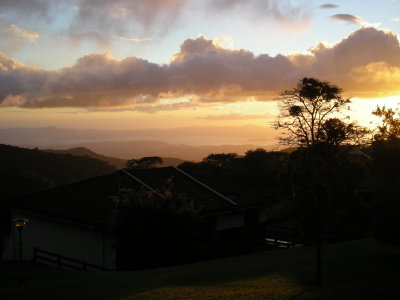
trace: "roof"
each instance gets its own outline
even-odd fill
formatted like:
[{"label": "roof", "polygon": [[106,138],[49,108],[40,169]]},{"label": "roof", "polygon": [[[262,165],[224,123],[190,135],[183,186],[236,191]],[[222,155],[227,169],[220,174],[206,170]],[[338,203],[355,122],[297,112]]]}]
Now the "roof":
[{"label": "roof", "polygon": [[162,197],[167,182],[173,190],[191,199],[199,210],[199,214],[203,216],[227,212],[243,207],[243,203],[238,203],[237,199],[232,200],[219,192],[176,167],[167,167],[163,168],[143,169],[123,169],[111,174],[97,177],[16,198],[7,206],[12,209],[90,227],[104,229],[112,229],[114,223],[113,214],[115,207],[112,197],[118,195],[121,188],[145,188],[154,192]]},{"label": "roof", "polygon": [[112,222],[111,213],[114,208],[114,204],[110,196],[117,195],[119,188],[119,179],[120,175],[116,172],[111,174],[97,177],[74,183],[18,197],[12,200],[8,206],[9,208],[27,213],[39,215],[68,222],[90,227],[106,229],[112,228]]},{"label": "roof", "polygon": [[136,188],[142,186],[144,182],[148,187],[146,188],[158,193],[162,193],[163,190],[168,182],[172,190],[193,200],[195,205],[200,211],[201,214],[206,214],[223,210],[234,209],[238,204],[205,184],[199,181],[183,171],[175,167],[166,167],[164,168],[139,169],[121,170],[133,179]]}]

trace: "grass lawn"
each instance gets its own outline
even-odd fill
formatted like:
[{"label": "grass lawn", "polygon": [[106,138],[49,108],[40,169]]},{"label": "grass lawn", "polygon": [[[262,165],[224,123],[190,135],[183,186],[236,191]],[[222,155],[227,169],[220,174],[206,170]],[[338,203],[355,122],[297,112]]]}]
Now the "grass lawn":
[{"label": "grass lawn", "polygon": [[0,263],[0,300],[22,299],[33,300],[93,299],[97,300],[108,299],[235,299],[400,299],[400,249],[380,244],[370,239],[359,240],[323,246],[323,288],[314,287],[314,247],[271,251],[244,256],[151,270],[123,272],[84,272],[59,270],[32,263],[25,263],[24,268],[26,283],[24,287],[17,287],[18,264],[8,263]]}]

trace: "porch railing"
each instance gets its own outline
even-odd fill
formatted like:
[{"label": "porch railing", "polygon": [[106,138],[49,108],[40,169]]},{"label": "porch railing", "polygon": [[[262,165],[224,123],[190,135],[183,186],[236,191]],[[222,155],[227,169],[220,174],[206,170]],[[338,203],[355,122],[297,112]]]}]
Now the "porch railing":
[{"label": "porch railing", "polygon": [[36,262],[40,262],[52,265],[54,265],[59,269],[67,268],[76,270],[85,271],[89,269],[100,270],[105,271],[109,269],[93,264],[87,262],[83,260],[79,260],[72,258],[67,257],[60,254],[40,249],[34,246],[33,251],[33,260]]}]

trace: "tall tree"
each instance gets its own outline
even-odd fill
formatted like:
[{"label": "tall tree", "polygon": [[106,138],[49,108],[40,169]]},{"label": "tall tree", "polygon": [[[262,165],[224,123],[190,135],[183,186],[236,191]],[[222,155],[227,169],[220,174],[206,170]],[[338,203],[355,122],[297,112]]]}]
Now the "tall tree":
[{"label": "tall tree", "polygon": [[274,124],[275,129],[284,129],[283,135],[280,139],[281,144],[310,147],[320,142],[327,142],[337,145],[347,141],[353,140],[358,133],[358,127],[353,123],[345,123],[336,116],[349,108],[350,100],[342,97],[342,90],[337,86],[325,81],[321,81],[317,79],[305,77],[299,81],[295,88],[283,91],[277,99],[280,111],[280,113]]},{"label": "tall tree", "polygon": [[284,129],[279,142],[288,145],[294,145],[300,147],[291,155],[290,182],[295,207],[301,205],[305,221],[312,224],[303,224],[314,235],[316,247],[316,270],[315,279],[318,286],[322,285],[321,248],[321,233],[331,216],[335,215],[340,205],[340,196],[343,186],[340,173],[337,169],[337,164],[343,157],[342,152],[338,150],[340,145],[347,144],[357,144],[367,131],[354,123],[344,121],[338,118],[345,111],[349,109],[350,99],[344,98],[340,88],[328,82],[306,77],[299,81],[295,88],[283,91],[277,99],[280,112],[273,126],[277,129]]}]

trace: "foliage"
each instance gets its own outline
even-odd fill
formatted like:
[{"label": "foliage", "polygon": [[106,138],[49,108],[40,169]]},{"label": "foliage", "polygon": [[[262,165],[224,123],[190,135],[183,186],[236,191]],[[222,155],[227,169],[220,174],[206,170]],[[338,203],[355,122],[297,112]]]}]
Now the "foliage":
[{"label": "foliage", "polygon": [[298,81],[297,87],[283,92],[279,98],[280,113],[275,124],[275,128],[287,130],[280,142],[300,146],[290,155],[288,179],[288,188],[292,193],[294,215],[302,215],[304,226],[314,230],[326,226],[332,226],[352,205],[348,204],[355,200],[351,196],[356,184],[364,179],[364,167],[361,162],[352,161],[348,153],[348,148],[344,144],[358,145],[364,142],[368,131],[364,128],[359,127],[356,123],[344,121],[334,116],[349,108],[350,100],[342,97],[340,88],[325,81],[306,77]]},{"label": "foliage", "polygon": [[[385,106],[381,107],[377,106],[377,107],[372,113],[376,116],[381,117],[381,124],[377,128],[377,132],[374,136],[374,140],[377,141],[400,139],[400,113],[398,109],[386,108]],[[397,114],[397,119],[396,117]]]},{"label": "foliage", "polygon": [[235,161],[235,160],[239,158],[238,154],[234,153],[230,153],[226,154],[224,153],[220,153],[218,154],[211,154],[207,156],[207,157],[203,159],[203,163],[216,167],[220,167],[232,165]]},{"label": "foliage", "polygon": [[400,182],[400,176],[399,172],[400,166],[400,114],[398,108],[394,109],[378,106],[372,113],[381,119],[381,123],[377,128],[370,151],[372,159],[371,168],[371,173],[377,185],[377,194],[375,204],[373,208],[373,221],[372,232],[374,237],[378,240],[382,242],[400,245],[400,193],[398,189]]},{"label": "foliage", "polygon": [[67,154],[62,154],[50,153],[36,149],[28,149],[0,144],[0,173],[2,192],[5,197],[11,197],[40,190],[49,187],[67,184],[81,180],[114,172],[115,168],[104,162],[85,156],[74,156]]},{"label": "foliage", "polygon": [[282,198],[282,194],[286,193],[287,189],[283,188],[286,184],[286,172],[288,153],[282,152],[267,151],[259,148],[260,149],[249,150],[242,156],[235,153],[229,153],[211,154],[205,158],[199,163],[186,162],[178,166],[179,167],[212,187],[216,187],[217,190],[226,194],[244,198],[251,197],[253,201],[264,201],[272,204],[277,199]]},{"label": "foliage", "polygon": [[306,230],[314,239],[316,247],[316,282],[317,286],[322,286],[321,251],[321,236],[324,231],[336,229],[340,214],[345,208],[344,200],[351,201],[348,196],[351,192],[340,173],[339,167],[344,156],[341,145],[348,144],[360,144],[368,131],[354,123],[344,122],[336,116],[345,110],[349,110],[350,99],[346,99],[342,97],[340,88],[328,82],[306,77],[298,81],[297,87],[285,91],[278,97],[280,113],[274,125],[275,129],[284,129],[283,135],[280,139],[281,144],[294,145],[299,147],[292,155],[289,182],[294,201],[295,215],[303,216],[301,222]]},{"label": "foliage", "polygon": [[138,160],[134,159],[128,160],[126,164],[126,167],[129,169],[143,169],[154,168],[163,164],[163,160],[160,157],[156,156],[153,156],[149,157],[144,157]]},{"label": "foliage", "polygon": [[361,205],[360,200],[353,192],[359,183],[364,180],[366,172],[366,166],[364,162],[353,158],[346,152],[336,152],[330,145],[324,144],[319,144],[310,148],[297,150],[291,154],[290,158],[288,175],[292,194],[292,200],[288,207],[291,212],[291,218],[299,220],[303,226],[309,233],[314,234],[318,224],[320,230],[333,233],[342,227],[351,224],[358,223],[362,224],[369,221],[369,209],[365,208]]},{"label": "foliage", "polygon": [[280,139],[281,143],[287,145],[293,145],[309,147],[317,143],[325,142],[336,146],[346,142],[353,142],[357,139],[361,138],[367,131],[354,123],[346,123],[334,116],[344,110],[349,110],[348,105],[351,101],[341,96],[342,90],[338,87],[325,81],[321,81],[317,79],[305,77],[299,81],[296,87],[290,90],[283,91],[277,99],[279,104],[280,113],[274,124],[275,129],[284,129],[283,135]]},{"label": "foliage", "polygon": [[367,134],[370,132],[367,129],[359,126],[354,123],[346,123],[341,120],[337,118],[330,118],[323,123],[321,135],[321,142],[326,143],[333,146],[338,146],[346,142],[350,143],[354,145],[360,145],[366,143]]}]

